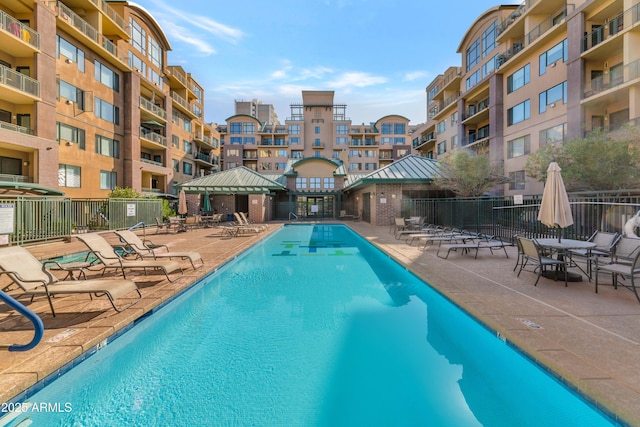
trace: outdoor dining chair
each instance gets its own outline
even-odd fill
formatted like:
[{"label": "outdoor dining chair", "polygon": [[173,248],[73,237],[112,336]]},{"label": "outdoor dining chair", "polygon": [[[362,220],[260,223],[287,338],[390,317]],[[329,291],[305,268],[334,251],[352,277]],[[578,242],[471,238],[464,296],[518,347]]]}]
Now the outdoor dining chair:
[{"label": "outdoor dining chair", "polygon": [[[566,259],[556,259],[543,255],[539,245],[533,240],[521,237],[518,237],[518,243],[522,251],[522,257],[520,267],[517,276],[518,277],[526,265],[530,264],[535,266],[534,271],[535,273],[537,270],[537,277],[534,286],[536,286],[542,274],[546,271],[548,267],[555,267],[557,272],[560,270],[566,272],[567,263]],[[563,274],[564,276],[565,286],[568,286],[567,281],[567,274]],[[556,278],[557,279],[559,275],[557,273]]]},{"label": "outdoor dining chair", "polygon": [[592,273],[592,267],[597,257],[607,257],[611,258],[614,252],[617,243],[622,236],[616,232],[604,232],[597,230],[586,240],[597,245],[591,249],[573,249],[568,252],[572,260],[575,257],[584,259],[586,263],[586,271],[584,271],[580,265],[576,263],[573,264],[581,269],[589,278],[591,281]]}]

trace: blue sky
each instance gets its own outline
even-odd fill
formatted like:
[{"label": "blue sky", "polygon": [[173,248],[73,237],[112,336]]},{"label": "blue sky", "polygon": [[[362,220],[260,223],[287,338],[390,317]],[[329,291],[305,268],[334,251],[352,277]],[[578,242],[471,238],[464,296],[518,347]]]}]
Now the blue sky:
[{"label": "blue sky", "polygon": [[416,124],[426,121],[425,88],[434,78],[452,65],[461,65],[461,56],[456,51],[463,36],[474,21],[486,10],[499,4],[519,4],[523,1],[461,0],[436,1],[418,0],[246,0],[242,2],[211,0],[137,0],[136,3],[151,13],[163,29],[173,49],[168,53],[169,65],[182,65],[205,88],[205,119],[209,122],[224,123],[234,112],[234,100],[258,99],[265,103],[274,104],[281,123],[290,115],[290,104],[302,102],[302,90],[335,90],[334,103],[347,104],[347,116],[355,123],[369,123],[389,114],[401,114]]}]

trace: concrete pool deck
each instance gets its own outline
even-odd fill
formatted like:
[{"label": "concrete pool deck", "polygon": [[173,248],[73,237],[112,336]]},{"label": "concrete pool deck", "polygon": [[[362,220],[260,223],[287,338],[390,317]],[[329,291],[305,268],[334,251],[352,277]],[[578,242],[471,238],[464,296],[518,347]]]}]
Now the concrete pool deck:
[{"label": "concrete pool deck", "polygon": [[[509,259],[501,252],[481,251],[477,258],[452,252],[447,260],[436,257],[436,247],[421,250],[395,239],[388,226],[373,226],[364,222],[344,222],[350,227],[418,275],[454,302],[565,381],[584,393],[591,400],[630,425],[640,425],[640,305],[631,291],[604,286],[595,295],[593,283],[587,281],[571,283],[565,289],[564,282],[544,278],[534,287],[535,275],[524,270],[518,279],[513,271],[516,260],[516,248],[508,248]],[[121,313],[115,312],[105,298],[90,299],[85,295],[54,298],[57,317],[52,316],[45,298],[37,298],[32,304],[27,297],[19,299],[40,316],[45,324],[44,339],[35,349],[25,352],[10,352],[0,348],[0,403],[13,398],[107,338],[235,256],[280,227],[281,223],[270,223],[266,233],[225,239],[217,228],[191,230],[184,233],[155,234],[153,230],[146,236],[155,242],[168,244],[172,251],[196,250],[201,253],[206,265],[194,271],[185,260],[185,276],[170,284],[162,275],[134,273],[131,277],[138,285],[143,295],[142,301]],[[0,345],[29,342],[33,334],[29,323],[5,305],[0,304]],[[84,251],[85,246],[75,239],[71,241],[30,246],[29,250],[40,259]],[[107,237],[115,244],[118,240],[112,232]],[[3,277],[0,288],[6,283]]]}]

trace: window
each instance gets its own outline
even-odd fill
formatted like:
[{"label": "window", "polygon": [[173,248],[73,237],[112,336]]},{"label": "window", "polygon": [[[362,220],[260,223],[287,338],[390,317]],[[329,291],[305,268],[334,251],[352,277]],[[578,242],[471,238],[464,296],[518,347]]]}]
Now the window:
[{"label": "window", "polygon": [[268,171],[272,170],[272,163],[270,162],[266,162],[268,163],[261,163],[260,165],[260,169],[264,171]]},{"label": "window", "polygon": [[314,133],[317,134],[315,135],[320,134],[320,126],[315,126],[314,131]]},{"label": "window", "polygon": [[276,137],[274,143],[275,146],[284,146],[285,144],[284,140],[285,141],[283,137]]},{"label": "window", "polygon": [[468,71],[478,64],[480,57],[480,39],[476,39],[466,51],[466,71]]},{"label": "window", "polygon": [[309,178],[309,188],[312,189],[320,189],[321,187],[321,179],[318,177],[311,177],[313,178]]},{"label": "window", "polygon": [[452,150],[458,146],[458,137],[459,136],[455,135],[451,137],[450,144]]},{"label": "window", "polygon": [[110,88],[119,93],[119,75],[103,64],[96,60],[94,63],[94,75],[95,79]]},{"label": "window", "polygon": [[96,134],[95,137],[95,147],[96,153],[107,156],[115,158],[119,158],[119,141]]},{"label": "window", "polygon": [[307,187],[307,178],[305,177],[296,177],[296,189],[306,189]]},{"label": "window", "polygon": [[327,177],[323,178],[323,188],[326,189],[334,189],[335,183],[335,181],[333,177]]},{"label": "window", "polygon": [[364,150],[364,157],[367,158],[375,158],[376,156],[376,151],[374,150]]},{"label": "window", "polygon": [[394,138],[394,145],[401,145],[405,144],[406,140],[404,137],[396,137],[398,138]]},{"label": "window", "polygon": [[284,170],[286,167],[286,162],[276,162],[275,165],[275,169],[278,170]]},{"label": "window", "polygon": [[540,114],[546,112],[548,106],[555,107],[555,103],[562,101],[563,104],[566,104],[567,100],[567,83],[566,81],[562,83],[551,88],[539,94],[539,110]]},{"label": "window", "polygon": [[438,134],[442,133],[446,131],[446,120],[441,120],[437,125],[437,132]]},{"label": "window", "polygon": [[315,138],[314,141],[313,146],[316,147],[322,147],[322,144],[320,139],[319,138]]},{"label": "window", "polygon": [[289,138],[289,145],[295,144],[299,145],[300,143],[300,138],[298,137],[293,137]]},{"label": "window", "polygon": [[59,97],[64,98],[72,102],[76,103],[79,110],[85,110],[84,105],[84,91],[62,80],[59,80]]},{"label": "window", "polygon": [[240,156],[240,151],[237,149],[226,149],[225,152],[225,156],[232,157],[236,157]]},{"label": "window", "polygon": [[192,175],[193,173],[193,166],[191,163],[183,161],[183,173],[187,175]]},{"label": "window", "polygon": [[527,64],[507,77],[507,93],[511,93],[530,82],[530,64]]},{"label": "window", "polygon": [[350,150],[349,153],[349,157],[362,157],[362,154],[360,150]]},{"label": "window", "polygon": [[408,154],[409,154],[407,149],[399,149],[401,150],[397,150],[396,155],[397,153],[397,158],[399,158],[407,155]]},{"label": "window", "polygon": [[567,127],[566,123],[565,123],[549,128],[540,131],[539,138],[539,142],[540,146],[549,143],[561,142],[565,140],[567,132]]},{"label": "window", "polygon": [[58,122],[56,123],[57,129],[57,139],[59,143],[63,141],[73,143],[77,143],[79,148],[83,150],[85,149],[85,130],[69,125],[62,123]]},{"label": "window", "polygon": [[133,53],[133,51],[129,51],[128,58],[130,67],[135,69],[139,71],[141,75],[146,76],[147,65],[145,61]]},{"label": "window", "polygon": [[100,189],[105,190],[112,190],[117,186],[116,172],[109,171],[105,171],[101,170],[100,173]]},{"label": "window", "polygon": [[132,46],[136,48],[140,52],[146,56],[146,32],[141,25],[132,18],[130,18],[130,22],[131,42]]},{"label": "window", "polygon": [[336,140],[336,145],[341,145],[339,144],[348,145],[348,137],[337,137]]},{"label": "window", "polygon": [[361,170],[361,163],[350,163],[349,166],[349,170],[352,171],[357,170]]},{"label": "window", "polygon": [[381,127],[381,133],[384,134],[392,134],[392,129],[393,131],[392,124],[390,123],[383,123]]},{"label": "window", "polygon": [[271,150],[267,150],[263,149],[259,151],[259,156],[262,158],[268,158],[272,157],[272,153]]},{"label": "window", "polygon": [[231,137],[230,140],[230,144],[238,144],[238,145],[242,144],[242,137]]},{"label": "window", "polygon": [[289,125],[289,129],[288,133],[292,135],[299,135],[300,133],[300,125]]},{"label": "window", "polygon": [[483,79],[489,75],[490,73],[494,71],[497,65],[497,61],[498,55],[495,55],[495,56],[488,60],[482,67],[482,77]]},{"label": "window", "polygon": [[568,60],[568,49],[567,38],[562,41],[539,56],[539,74],[542,75],[546,73],[547,67],[561,59],[565,62]]},{"label": "window", "polygon": [[377,164],[375,163],[365,163],[365,170],[370,171],[376,170],[377,166]]},{"label": "window", "polygon": [[477,71],[470,75],[466,80],[466,89],[468,90],[477,84],[480,79],[480,70],[477,70]]},{"label": "window", "polygon": [[187,141],[183,140],[183,148],[184,152],[188,154],[192,154],[193,150],[193,144],[189,141]]},{"label": "window", "polygon": [[180,145],[179,138],[177,135],[172,135],[172,144],[175,148],[179,148]]},{"label": "window", "polygon": [[255,123],[250,122],[247,122],[243,123],[243,133],[246,134],[254,134],[255,132]]},{"label": "window", "polygon": [[242,134],[242,123],[236,122],[232,122],[234,123],[230,123],[229,128],[229,133],[232,134]]},{"label": "window", "polygon": [[507,143],[507,157],[508,159],[519,157],[530,154],[530,136],[526,135],[509,141]]},{"label": "window", "polygon": [[[154,70],[150,68],[149,69],[149,80],[157,85],[157,86],[162,87],[163,80],[162,79],[161,75]],[[196,105],[194,105],[194,111],[195,109]]]},{"label": "window", "polygon": [[456,124],[458,123],[458,113],[457,111],[453,113],[452,113],[450,117],[450,123],[452,127]]},{"label": "window", "polygon": [[527,100],[507,110],[507,125],[510,126],[518,123],[530,118],[530,100]]},{"label": "window", "polygon": [[179,172],[180,168],[180,164],[179,160],[173,159],[172,160],[172,168],[177,172]]},{"label": "window", "polygon": [[84,52],[60,36],[56,36],[56,56],[58,59],[62,55],[73,62],[77,63],[78,70],[82,72],[86,71],[85,70],[84,61]]},{"label": "window", "polygon": [[522,171],[517,171],[509,173],[509,177],[510,181],[509,186],[509,190],[525,190],[525,170],[520,170]]},{"label": "window", "polygon": [[288,157],[288,153],[287,150],[277,150],[276,155],[278,157]]},{"label": "window", "polygon": [[162,49],[159,44],[156,40],[150,37],[149,40],[149,58],[152,63],[153,64],[160,69],[162,69]]},{"label": "window", "polygon": [[301,151],[292,151],[291,154],[291,158],[294,159],[302,159],[303,157],[303,152]]},{"label": "window", "polygon": [[437,154],[440,155],[446,153],[446,141],[444,141],[437,144]]},{"label": "window", "polygon": [[79,166],[75,166],[63,164],[59,164],[58,182],[58,186],[63,187],[80,188],[81,180],[81,169]]},{"label": "window", "polygon": [[406,127],[404,123],[395,123],[394,126],[394,134],[397,135],[402,135],[406,134]]},{"label": "window", "polygon": [[438,86],[433,86],[435,87],[430,88],[427,93],[428,98],[427,99],[427,104],[431,104],[432,103],[435,96],[438,92],[439,90]]},{"label": "window", "polygon": [[392,144],[392,138],[388,137],[382,137],[381,140],[381,144]]},{"label": "window", "polygon": [[497,25],[497,20],[494,20],[492,24],[483,32],[482,37],[482,56],[485,57],[496,47],[497,28],[498,24]]},{"label": "window", "polygon": [[94,112],[95,116],[112,123],[119,125],[119,108],[95,96],[94,101]]},{"label": "window", "polygon": [[337,125],[336,129],[336,133],[339,134],[348,134],[348,126],[346,125]]},{"label": "window", "polygon": [[338,160],[340,159],[340,156],[341,150],[334,150],[332,154],[332,158]]},{"label": "window", "polygon": [[185,117],[183,119],[183,129],[188,132],[192,132],[192,122]]}]

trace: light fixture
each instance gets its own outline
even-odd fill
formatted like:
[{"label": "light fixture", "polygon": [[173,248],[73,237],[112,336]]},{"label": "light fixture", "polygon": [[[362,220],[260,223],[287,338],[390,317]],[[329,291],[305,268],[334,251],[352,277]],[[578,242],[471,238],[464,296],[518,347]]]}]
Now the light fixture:
[{"label": "light fixture", "polygon": [[25,160],[24,162],[23,160],[23,166],[29,166],[29,162]]},{"label": "light fixture", "polygon": [[72,146],[72,142],[70,141],[66,141],[66,145],[68,146]]}]

